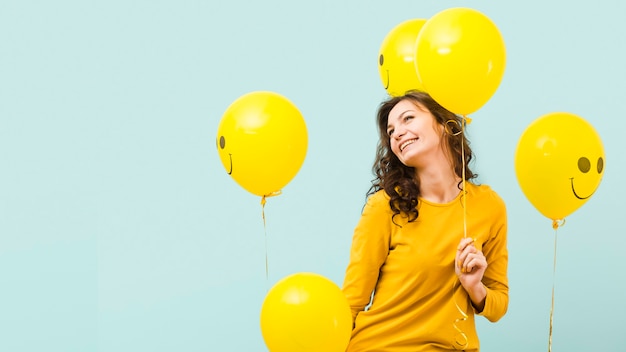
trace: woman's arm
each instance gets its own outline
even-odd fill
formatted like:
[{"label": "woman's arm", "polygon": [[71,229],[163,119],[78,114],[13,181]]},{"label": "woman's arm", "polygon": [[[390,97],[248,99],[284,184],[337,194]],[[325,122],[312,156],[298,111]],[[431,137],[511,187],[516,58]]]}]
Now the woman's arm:
[{"label": "woman's arm", "polygon": [[349,263],[347,267],[343,285],[343,291],[347,299],[352,312],[353,322],[359,312],[363,310],[370,302],[371,296],[377,282],[380,269],[384,262],[389,251],[391,218],[391,212],[387,198],[383,191],[379,192],[369,197],[353,235]]}]

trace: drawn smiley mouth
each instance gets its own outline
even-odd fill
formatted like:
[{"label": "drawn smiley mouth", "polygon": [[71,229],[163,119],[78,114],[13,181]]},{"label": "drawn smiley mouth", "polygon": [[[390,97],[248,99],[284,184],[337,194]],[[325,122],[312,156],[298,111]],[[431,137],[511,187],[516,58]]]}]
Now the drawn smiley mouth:
[{"label": "drawn smiley mouth", "polygon": [[577,199],[584,200],[590,198],[595,192],[595,190],[591,192],[592,193],[585,197],[581,197],[576,191],[574,185],[573,177],[570,178],[571,188],[574,195]]},{"label": "drawn smiley mouth", "polygon": [[233,155],[229,153],[230,165],[230,170],[228,172],[229,175],[231,175],[233,170],[232,156]]},{"label": "drawn smiley mouth", "polygon": [[[226,144],[226,140],[224,136],[220,136],[218,144],[218,148],[225,149]],[[230,152],[229,154],[230,166],[230,170],[228,171],[228,175],[231,175],[233,170],[232,154]]]}]

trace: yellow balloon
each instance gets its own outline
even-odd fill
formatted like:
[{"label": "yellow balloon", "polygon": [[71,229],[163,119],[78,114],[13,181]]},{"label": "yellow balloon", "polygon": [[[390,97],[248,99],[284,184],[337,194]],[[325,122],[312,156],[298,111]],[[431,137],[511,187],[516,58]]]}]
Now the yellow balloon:
[{"label": "yellow balloon", "polygon": [[605,166],[605,156],[601,138],[590,123],[579,116],[565,112],[554,112],[542,116],[531,123],[523,133],[518,143],[515,155],[515,168],[518,182],[523,192],[532,205],[542,214],[552,220],[562,220],[583,205],[594,193],[600,184]]},{"label": "yellow balloon", "polygon": [[312,273],[297,273],[286,277],[281,280],[269,290],[262,305],[260,316],[261,331],[266,345],[270,352],[344,352],[349,342],[352,328],[352,318],[350,309],[341,289],[330,280],[320,275]]},{"label": "yellow balloon", "polygon": [[506,56],[504,41],[498,28],[487,16],[476,10],[465,8],[452,8],[437,13],[425,23],[417,39],[416,58],[416,68],[419,78],[425,89],[440,105],[457,114],[468,115],[478,110],[488,101],[498,88],[504,73]]},{"label": "yellow balloon", "polygon": [[379,73],[382,85],[391,96],[399,96],[404,94],[409,90],[423,90],[422,85],[418,78],[415,66],[416,40],[422,27],[426,22],[426,19],[412,19],[403,22],[395,26],[385,37],[380,47],[379,54]]},{"label": "yellow balloon", "polygon": [[303,164],[306,155],[308,140],[306,124],[298,108],[284,96],[273,92],[258,91],[246,94],[237,99],[228,107],[219,124],[216,143],[221,162],[228,173],[240,186],[255,195],[263,196],[275,194],[291,181]]}]

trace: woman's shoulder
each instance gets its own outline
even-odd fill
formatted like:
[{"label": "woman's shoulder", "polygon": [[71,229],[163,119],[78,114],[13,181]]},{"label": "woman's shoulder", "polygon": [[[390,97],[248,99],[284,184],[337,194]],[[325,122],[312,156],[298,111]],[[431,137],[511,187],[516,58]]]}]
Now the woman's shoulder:
[{"label": "woman's shoulder", "polygon": [[474,198],[481,199],[485,201],[497,203],[502,206],[506,206],[503,200],[497,192],[493,190],[491,186],[484,184],[470,184],[470,192],[472,193]]},{"label": "woman's shoulder", "polygon": [[385,204],[388,205],[389,203],[390,197],[386,192],[384,189],[380,189],[369,195],[368,195],[367,199],[367,203],[372,206],[376,206],[381,204]]},{"label": "woman's shoulder", "polygon": [[384,189],[380,189],[376,191],[375,191],[368,196],[368,199],[378,199],[376,200],[385,199],[390,199],[390,197],[386,192]]}]

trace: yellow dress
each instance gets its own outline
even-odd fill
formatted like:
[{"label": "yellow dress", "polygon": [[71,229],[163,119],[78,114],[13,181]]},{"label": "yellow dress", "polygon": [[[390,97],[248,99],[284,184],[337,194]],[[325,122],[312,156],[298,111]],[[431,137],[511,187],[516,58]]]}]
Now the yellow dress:
[{"label": "yellow dress", "polygon": [[467,236],[475,239],[475,245],[486,257],[488,265],[482,281],[488,291],[483,312],[475,312],[465,290],[461,287],[454,270],[454,263],[457,246],[464,235],[463,200],[460,193],[453,201],[445,204],[437,204],[421,199],[418,203],[419,216],[414,222],[408,223],[406,217],[399,215],[394,218],[397,225],[392,222],[388,195],[381,190],[370,196],[354,232],[349,263],[346,270],[343,289],[352,311],[354,326],[347,352],[442,351],[461,349],[468,351],[479,351],[479,343],[474,320],[474,314],[482,315],[492,322],[499,320],[506,312],[508,305],[508,283],[507,276],[508,254],[506,241],[507,229],[506,209],[503,200],[488,186],[466,182],[467,197],[466,201]]}]

